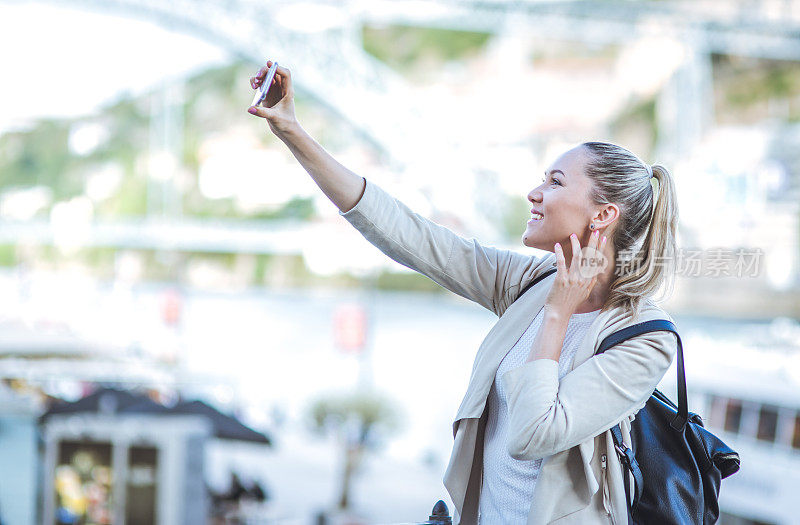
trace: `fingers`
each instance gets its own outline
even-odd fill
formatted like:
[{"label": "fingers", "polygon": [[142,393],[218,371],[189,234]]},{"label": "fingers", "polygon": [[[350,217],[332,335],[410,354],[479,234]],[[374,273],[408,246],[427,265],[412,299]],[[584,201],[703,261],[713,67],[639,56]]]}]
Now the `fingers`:
[{"label": "fingers", "polygon": [[267,118],[272,116],[272,112],[271,108],[263,107],[265,106],[251,106],[248,110],[248,112],[256,116],[263,118]]},{"label": "fingers", "polygon": [[282,66],[278,65],[276,72],[276,75],[280,75],[283,78],[290,79],[291,75],[290,71],[286,68]]},{"label": "fingers", "polygon": [[[259,69],[255,76],[250,78],[251,86],[256,87],[261,84],[265,78],[268,71],[272,66],[273,62],[268,60],[265,66]],[[281,66],[278,66],[278,70],[282,69]]]},{"label": "fingers", "polygon": [[573,233],[570,237],[572,248],[572,259],[570,265],[570,270],[576,270],[579,268],[581,253],[581,246],[576,234]]},{"label": "fingers", "polygon": [[590,238],[588,246],[596,250],[598,247],[600,238],[599,234],[599,230],[595,230],[590,236]]},{"label": "fingers", "polygon": [[289,91],[288,80],[285,78],[280,76],[276,73],[274,79],[274,83],[277,88],[277,93],[281,93],[278,99],[284,98],[283,97],[290,94]]},{"label": "fingers", "polygon": [[[281,89],[282,95],[293,95],[293,89],[291,83],[291,72],[285,67],[278,65],[272,81],[272,85],[278,85]],[[259,69],[255,76],[250,78],[250,82],[251,88],[256,89],[262,84],[268,71],[272,66],[273,62],[268,59],[267,65]]]},{"label": "fingers", "polygon": [[565,275],[567,271],[565,260],[563,253],[560,243],[555,243],[554,250],[556,255],[557,265],[557,272],[562,275]]},{"label": "fingers", "polygon": [[280,78],[280,84],[284,95],[289,95],[293,96],[293,90],[290,71],[282,66],[278,65],[275,76]]},{"label": "fingers", "polygon": [[264,79],[269,66],[260,68],[255,76],[251,77],[250,80],[251,87],[254,89],[258,87]]}]

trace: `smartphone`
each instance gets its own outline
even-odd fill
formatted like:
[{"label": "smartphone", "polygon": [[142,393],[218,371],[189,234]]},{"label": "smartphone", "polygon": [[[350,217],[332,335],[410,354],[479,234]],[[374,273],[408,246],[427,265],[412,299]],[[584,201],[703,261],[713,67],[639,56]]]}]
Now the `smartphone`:
[{"label": "smartphone", "polygon": [[264,100],[271,85],[276,72],[278,66],[278,62],[273,62],[272,66],[270,67],[263,82],[259,88],[256,88],[256,93],[252,102],[250,106],[256,106],[260,104]]}]

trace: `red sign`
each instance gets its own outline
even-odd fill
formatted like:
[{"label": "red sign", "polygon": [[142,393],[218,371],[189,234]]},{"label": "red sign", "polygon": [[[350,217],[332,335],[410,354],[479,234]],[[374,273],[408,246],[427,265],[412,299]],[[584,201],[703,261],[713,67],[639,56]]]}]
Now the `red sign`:
[{"label": "red sign", "polygon": [[355,304],[347,304],[338,306],[334,313],[334,339],[337,346],[344,352],[357,354],[361,352],[365,346],[367,318],[365,310],[361,305]]}]

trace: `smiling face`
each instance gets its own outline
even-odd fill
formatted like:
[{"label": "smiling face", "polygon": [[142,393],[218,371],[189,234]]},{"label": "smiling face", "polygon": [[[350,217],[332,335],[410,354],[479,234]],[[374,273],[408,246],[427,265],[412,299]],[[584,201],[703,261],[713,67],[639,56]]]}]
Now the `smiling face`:
[{"label": "smiling face", "polygon": [[[599,206],[590,199],[591,181],[585,174],[585,165],[590,159],[588,152],[582,145],[563,153],[546,171],[543,182],[529,193],[527,197],[532,206],[532,216],[522,237],[523,245],[553,252],[555,243],[560,242],[567,255],[570,245],[569,236],[573,233],[577,234],[582,246],[586,246],[590,235],[594,230],[589,230],[589,225],[594,219],[595,229],[600,229],[601,235],[608,232],[604,231],[616,216],[615,209],[608,210],[612,205]],[[536,213],[542,213],[541,218]]]}]

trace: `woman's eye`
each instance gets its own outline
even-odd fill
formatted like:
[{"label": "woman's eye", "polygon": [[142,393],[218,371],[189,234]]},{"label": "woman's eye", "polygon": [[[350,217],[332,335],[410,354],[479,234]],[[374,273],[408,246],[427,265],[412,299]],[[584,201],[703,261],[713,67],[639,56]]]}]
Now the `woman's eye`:
[{"label": "woman's eye", "polygon": [[[558,180],[558,179],[553,178],[551,184],[556,184],[560,185],[560,183]],[[547,179],[543,178],[541,179],[542,183],[545,183]]]}]

